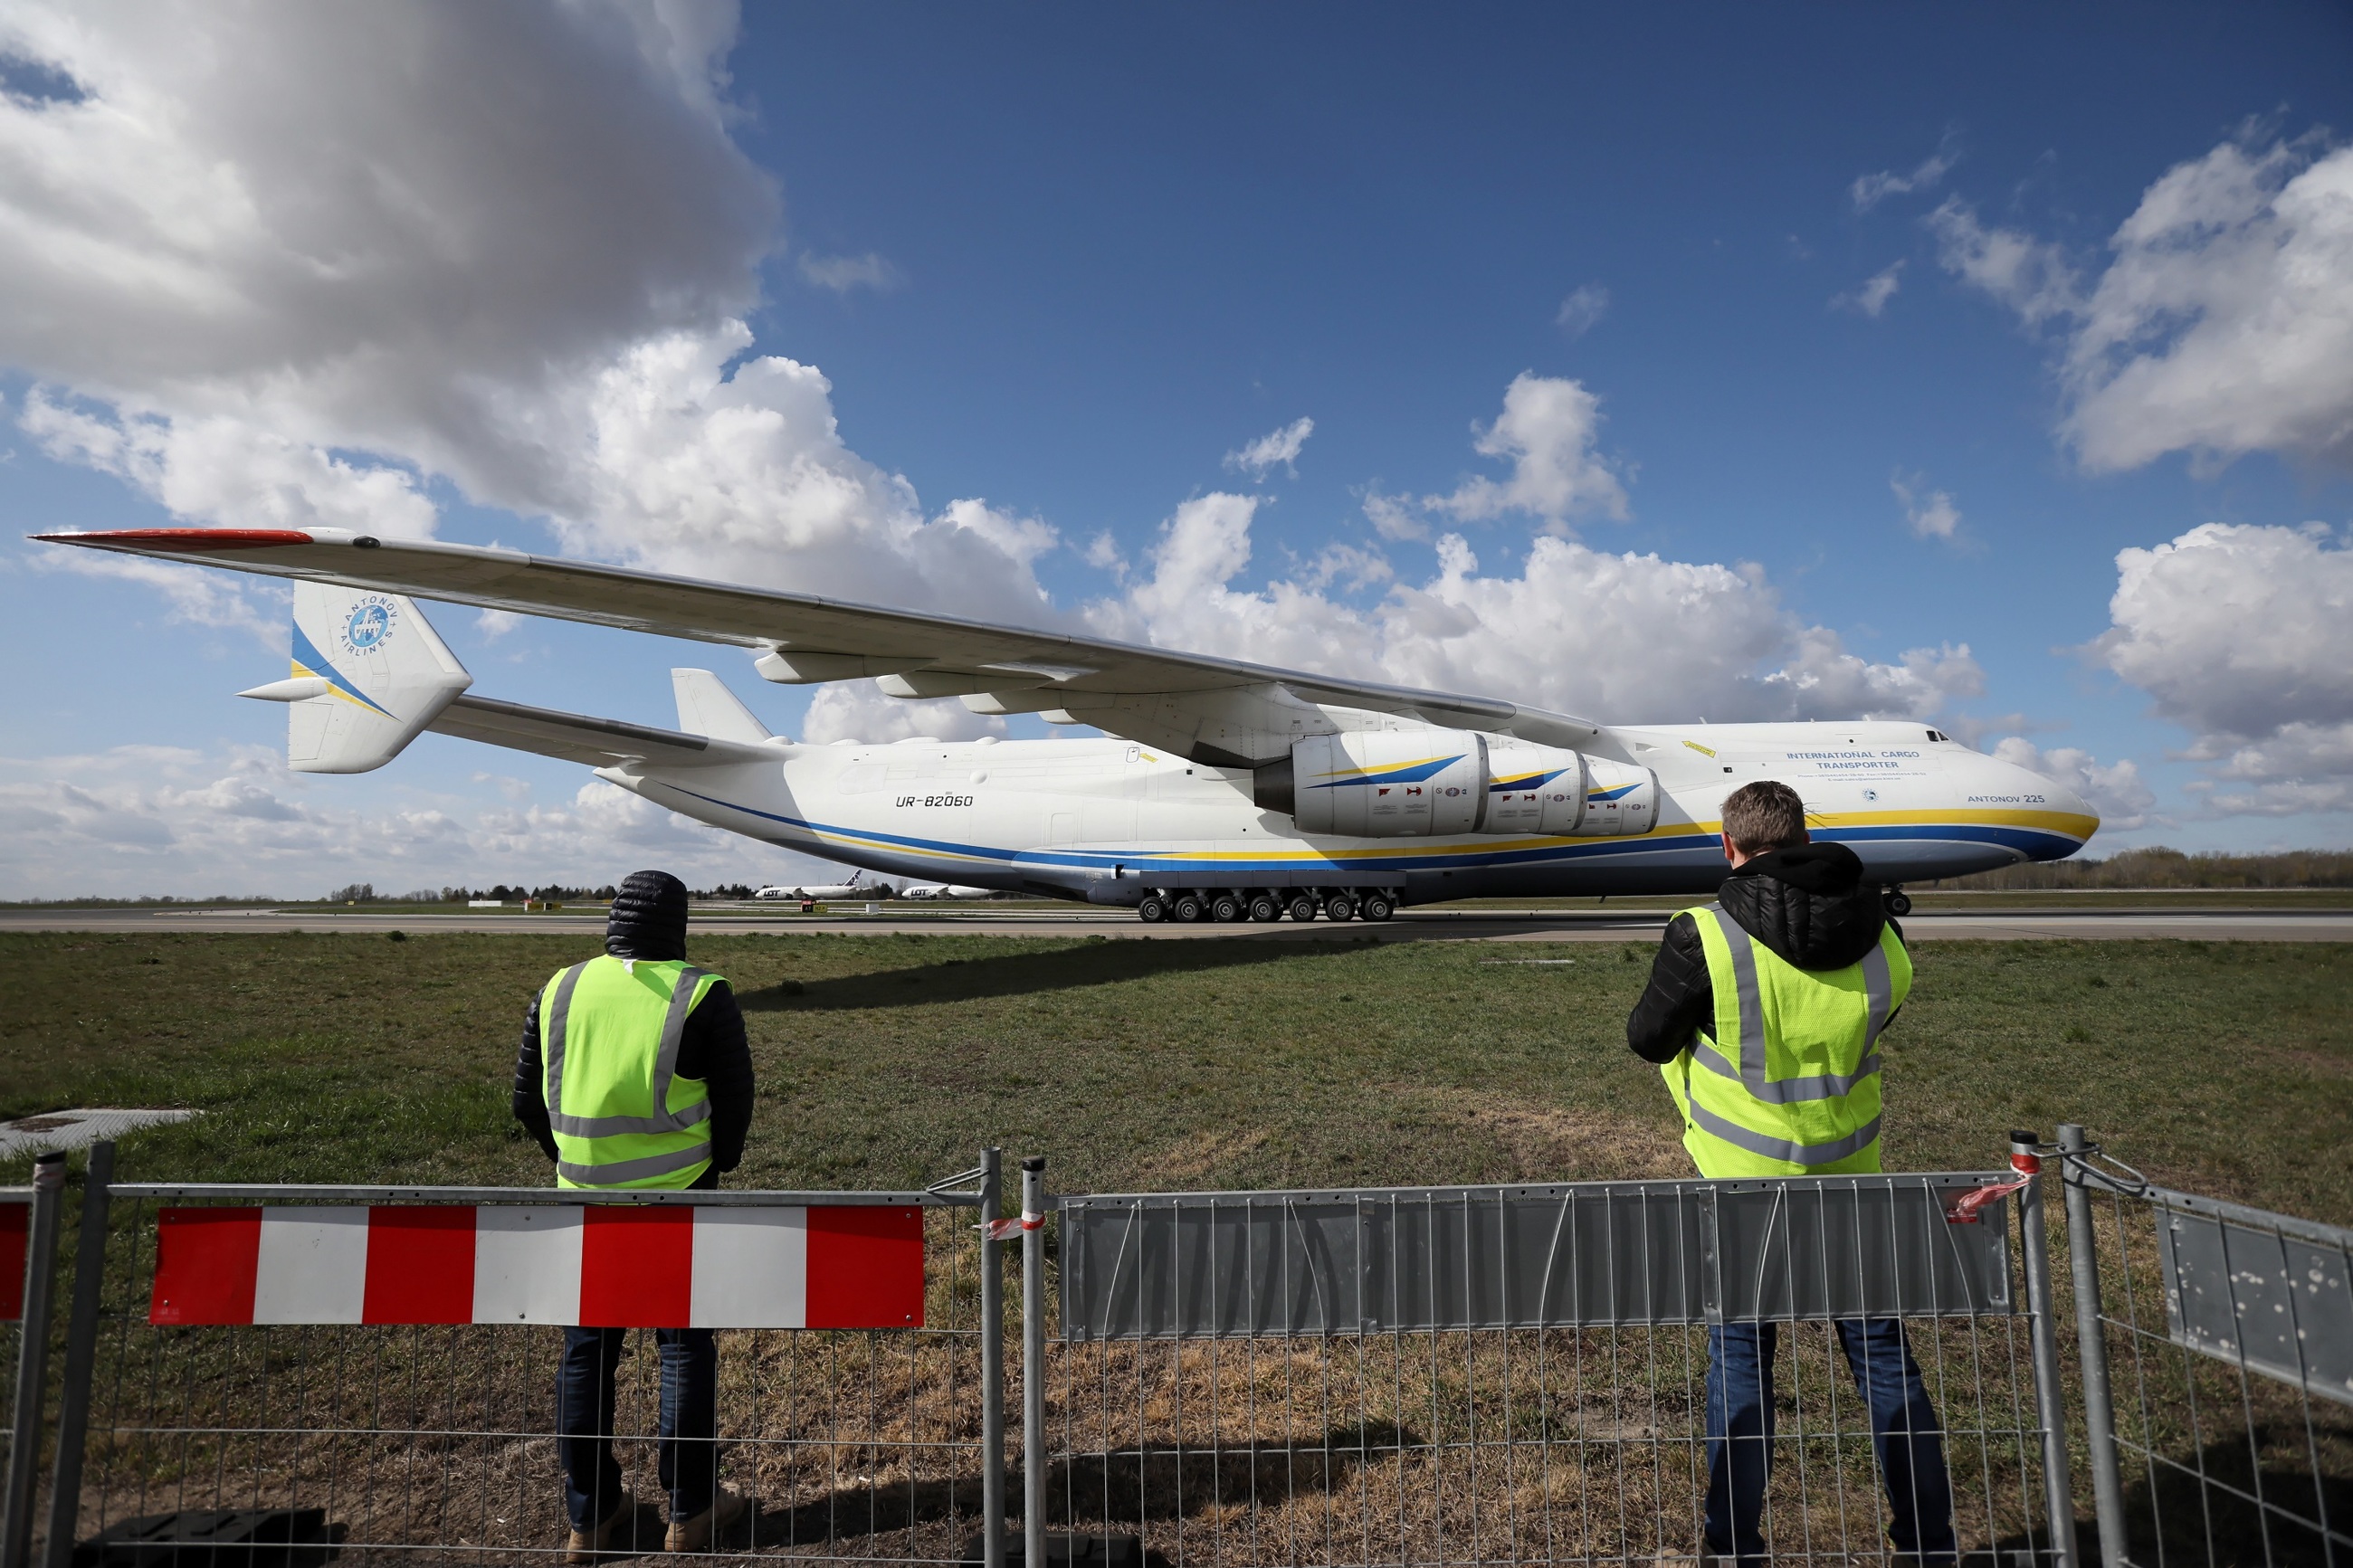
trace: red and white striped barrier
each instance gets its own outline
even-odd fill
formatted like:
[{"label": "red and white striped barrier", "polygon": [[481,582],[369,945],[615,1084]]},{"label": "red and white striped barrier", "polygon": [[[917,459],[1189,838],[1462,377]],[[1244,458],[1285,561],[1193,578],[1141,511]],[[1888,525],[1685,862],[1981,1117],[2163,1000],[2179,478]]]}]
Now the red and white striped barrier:
[{"label": "red and white striped barrier", "polygon": [[0,1202],[0,1321],[15,1321],[22,1316],[22,1300],[26,1270],[30,1205],[23,1202]]},{"label": "red and white striped barrier", "polygon": [[909,1206],[734,1207],[727,1206],[533,1205],[173,1207],[158,1211],[158,1254],[149,1321],[157,1325],[534,1323],[601,1327],[918,1328],[924,1322],[922,1209]]}]

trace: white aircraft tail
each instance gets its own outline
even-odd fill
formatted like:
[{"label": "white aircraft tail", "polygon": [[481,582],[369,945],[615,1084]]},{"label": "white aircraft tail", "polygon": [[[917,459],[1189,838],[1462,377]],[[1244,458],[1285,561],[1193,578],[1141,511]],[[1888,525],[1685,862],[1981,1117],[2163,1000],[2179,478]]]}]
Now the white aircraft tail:
[{"label": "white aircraft tail", "polygon": [[343,773],[367,772],[387,763],[471,684],[471,679],[408,597],[299,580],[294,587],[290,679],[242,692],[242,696],[289,704],[289,767],[297,772]]},{"label": "white aircraft tail", "polygon": [[720,740],[755,743],[772,739],[771,732],[713,672],[698,668],[673,668],[671,672],[681,731]]}]

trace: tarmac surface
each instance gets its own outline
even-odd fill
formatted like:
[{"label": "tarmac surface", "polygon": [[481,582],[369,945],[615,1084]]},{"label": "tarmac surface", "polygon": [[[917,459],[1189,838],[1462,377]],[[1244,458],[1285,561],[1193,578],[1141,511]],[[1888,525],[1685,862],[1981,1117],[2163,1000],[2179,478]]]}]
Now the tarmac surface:
[{"label": "tarmac surface", "polygon": [[[697,910],[691,928],[697,933],[974,934],[1050,937],[1096,936],[1155,940],[1234,939],[1261,942],[1345,941],[1620,942],[1654,938],[1672,911],[1662,909],[1613,910],[1408,910],[1386,923],[1236,924],[1145,924],[1128,910],[1099,908],[992,910],[963,906],[934,910],[883,903],[871,915],[845,910],[808,915],[776,910]],[[1917,910],[1901,922],[1907,938],[1918,940],[2113,940],[2165,938],[2208,941],[2353,942],[2353,909],[2247,908],[2123,908],[2112,906],[1974,910]],[[603,911],[430,914],[356,910],[158,908],[0,910],[0,931],[158,932],[382,931],[589,934],[603,931]]]}]

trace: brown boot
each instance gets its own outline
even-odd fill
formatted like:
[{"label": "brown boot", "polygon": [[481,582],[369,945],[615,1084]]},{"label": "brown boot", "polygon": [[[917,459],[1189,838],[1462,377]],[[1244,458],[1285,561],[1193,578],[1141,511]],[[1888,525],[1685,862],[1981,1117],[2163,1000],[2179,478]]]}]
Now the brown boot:
[{"label": "brown boot", "polygon": [[665,1550],[673,1552],[695,1552],[708,1550],[724,1532],[745,1518],[751,1510],[751,1499],[723,1485],[718,1487],[713,1507],[685,1520],[673,1519],[667,1530]]},{"label": "brown boot", "polygon": [[575,1527],[569,1532],[565,1560],[569,1564],[591,1563],[600,1555],[626,1549],[630,1545],[636,1506],[633,1499],[625,1491],[621,1495],[607,1517],[593,1528],[586,1531]]}]

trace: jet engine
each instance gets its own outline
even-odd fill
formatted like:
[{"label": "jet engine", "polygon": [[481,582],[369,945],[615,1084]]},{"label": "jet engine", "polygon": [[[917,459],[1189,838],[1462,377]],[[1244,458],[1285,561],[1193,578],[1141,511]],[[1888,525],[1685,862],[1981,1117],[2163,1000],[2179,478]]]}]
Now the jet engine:
[{"label": "jet engine", "polygon": [[1657,785],[1651,770],[1476,731],[1427,729],[1351,732],[1306,737],[1294,743],[1289,757],[1255,770],[1252,795],[1260,808],[1290,813],[1302,832],[1369,837],[1429,837],[1480,833],[1565,837],[1613,836],[1646,833],[1656,820]]}]

